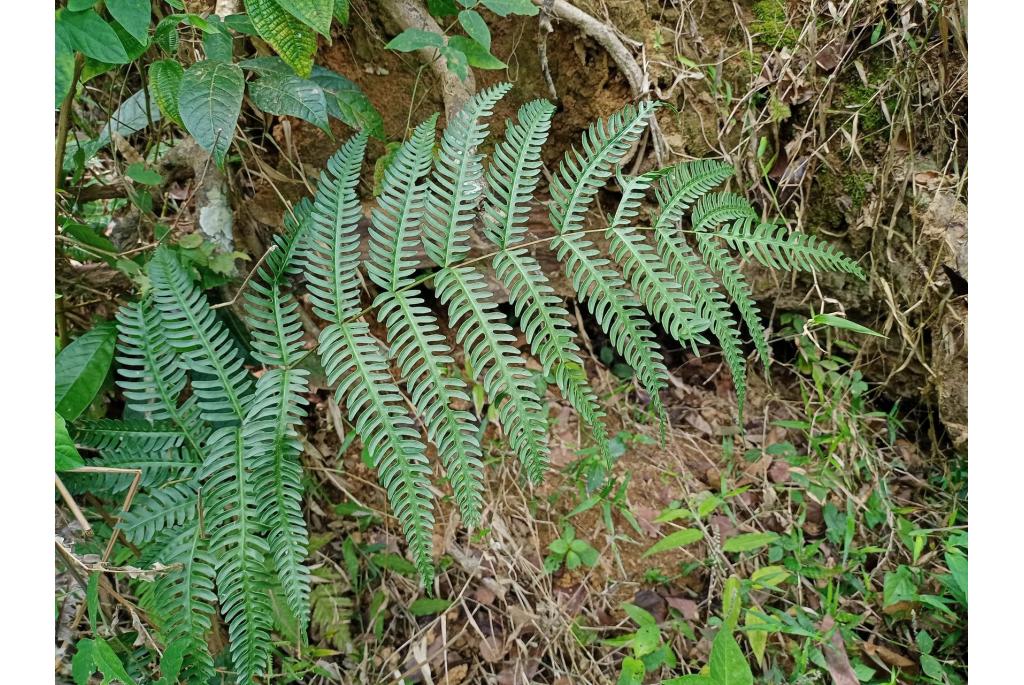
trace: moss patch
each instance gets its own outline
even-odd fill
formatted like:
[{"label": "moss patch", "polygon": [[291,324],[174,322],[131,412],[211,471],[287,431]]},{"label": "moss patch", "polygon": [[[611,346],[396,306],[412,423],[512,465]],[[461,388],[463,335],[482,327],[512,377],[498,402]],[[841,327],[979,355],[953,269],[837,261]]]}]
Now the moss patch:
[{"label": "moss patch", "polygon": [[799,31],[789,23],[785,7],[782,0],[760,0],[751,7],[755,20],[751,23],[751,30],[758,35],[755,40],[759,43],[768,47],[782,46],[787,47],[792,47],[796,45],[799,35]]}]

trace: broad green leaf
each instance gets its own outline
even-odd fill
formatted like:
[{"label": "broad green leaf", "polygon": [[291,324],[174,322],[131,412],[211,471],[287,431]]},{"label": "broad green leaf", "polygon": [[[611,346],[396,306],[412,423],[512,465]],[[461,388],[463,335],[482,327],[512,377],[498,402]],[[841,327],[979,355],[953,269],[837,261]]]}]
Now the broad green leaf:
[{"label": "broad green leaf", "polygon": [[599,552],[593,547],[587,543],[583,543],[583,547],[577,551],[583,564],[589,567],[593,567],[598,563],[599,557]]},{"label": "broad green leaf", "polygon": [[277,0],[279,5],[290,14],[325,37],[330,38],[330,30],[334,6],[334,0]]},{"label": "broad green leaf", "polygon": [[184,127],[179,111],[179,100],[181,84],[184,73],[184,69],[178,61],[173,59],[166,59],[152,62],[149,67],[148,74],[150,91],[159,109],[167,118]]},{"label": "broad green leaf", "polygon": [[65,419],[59,414],[55,412],[55,470],[59,472],[66,471],[84,466],[84,462],[77,450],[67,430]]},{"label": "broad green leaf", "polygon": [[348,26],[350,11],[350,0],[334,0],[333,13],[335,18],[344,26]]},{"label": "broad green leaf", "polygon": [[729,631],[734,630],[738,622],[742,603],[741,592],[741,585],[740,580],[736,575],[732,575],[724,582],[722,593],[722,611],[724,624]]},{"label": "broad green leaf", "polygon": [[726,540],[722,547],[723,551],[732,553],[750,551],[766,546],[778,539],[777,533],[766,532],[764,533],[752,533],[737,535]]},{"label": "broad green leaf", "polygon": [[746,631],[746,636],[752,651],[762,669],[764,665],[764,655],[767,643],[768,633],[763,630],[750,630],[749,626],[762,624],[763,620],[757,617],[749,608],[744,615],[744,625],[749,628]]},{"label": "broad green leaf", "polygon": [[164,178],[161,174],[151,169],[146,168],[145,162],[137,162],[129,165],[125,170],[125,175],[129,178],[138,183],[151,186],[159,185],[163,182]]},{"label": "broad green leaf", "polygon": [[444,46],[444,41],[441,35],[420,29],[413,28],[409,28],[391,40],[386,46],[386,48],[403,52],[409,52],[428,47],[433,47],[440,48]]},{"label": "broad green leaf", "polygon": [[383,119],[380,113],[356,84],[348,79],[326,68],[315,66],[310,79],[322,87],[327,98],[328,113],[348,125],[359,130],[365,130],[372,136],[380,140],[384,140]]},{"label": "broad green leaf", "polygon": [[62,224],[62,233],[80,243],[96,250],[83,250],[83,256],[92,260],[101,259],[111,265],[115,263],[118,250],[109,239],[99,233],[90,226],[70,221]]},{"label": "broad green leaf", "polygon": [[224,16],[223,22],[226,27],[236,32],[246,35],[255,36],[259,35],[247,14],[241,13]]},{"label": "broad green leaf", "polygon": [[408,576],[414,576],[417,572],[416,566],[403,557],[393,553],[381,553],[373,556],[372,560],[377,566]]},{"label": "broad green leaf", "polygon": [[94,644],[93,657],[96,666],[104,677],[104,683],[119,682],[125,685],[136,685],[135,681],[130,677],[120,659],[106,641],[97,639]]},{"label": "broad green leaf", "polygon": [[840,329],[848,330],[859,334],[885,338],[886,336],[862,325],[851,321],[843,317],[826,313],[821,314],[817,314],[808,321],[809,325],[825,325]]},{"label": "broad green leaf", "polygon": [[922,671],[929,677],[939,682],[944,682],[944,676],[945,670],[940,662],[934,657],[930,655],[924,654],[920,658],[920,663]]},{"label": "broad green leaf", "polygon": [[623,603],[622,608],[631,619],[639,626],[656,626],[656,620],[653,615],[649,612],[638,606],[630,603]]},{"label": "broad green leaf", "polygon": [[148,32],[151,16],[151,0],[106,0],[105,7],[112,17],[132,36],[140,43],[144,44],[148,43]]},{"label": "broad green leaf", "polygon": [[55,37],[55,108],[59,108],[70,89],[75,67],[74,51],[66,37],[61,31],[57,31]]},{"label": "broad green leaf", "polygon": [[440,53],[446,60],[448,70],[455,74],[460,80],[464,80],[468,77],[469,71],[468,59],[464,53],[450,45],[440,48]]},{"label": "broad green leaf", "polygon": [[103,322],[73,341],[57,355],[55,363],[55,408],[67,421],[75,421],[91,403],[101,388],[111,366],[116,339],[116,328],[112,322]]},{"label": "broad green leaf", "polygon": [[72,678],[76,685],[87,685],[90,678],[96,669],[94,657],[94,649],[95,641],[91,639],[81,639],[75,644],[76,652],[71,662]]},{"label": "broad green leaf", "polygon": [[715,682],[708,676],[697,674],[690,674],[663,681],[661,685],[715,685]]},{"label": "broad green leaf", "polygon": [[156,685],[177,685],[185,654],[190,647],[189,643],[187,639],[181,639],[171,643],[167,646],[160,661],[160,666],[161,678]]},{"label": "broad green leaf", "polygon": [[450,600],[439,598],[421,598],[414,601],[409,608],[410,613],[417,617],[431,615],[445,612],[453,604]]},{"label": "broad green leaf", "polygon": [[489,51],[491,46],[491,35],[489,29],[480,14],[474,10],[463,10],[458,15],[459,21],[467,35]]},{"label": "broad green leaf", "polygon": [[460,11],[454,0],[427,0],[427,4],[428,12],[433,16],[440,18],[452,16],[456,15]]},{"label": "broad green leaf", "polygon": [[504,17],[510,14],[515,14],[527,16],[534,16],[538,14],[539,8],[529,0],[481,0],[482,4],[499,16]]},{"label": "broad green leaf", "polygon": [[952,579],[963,594],[965,601],[968,595],[968,560],[966,556],[960,553],[946,552],[945,557],[946,563],[951,573]]},{"label": "broad green leaf", "polygon": [[660,632],[656,625],[642,625],[636,632],[632,644],[632,648],[635,656],[639,658],[650,654],[656,650],[661,642]]},{"label": "broad green leaf", "polygon": [[317,48],[316,32],[283,9],[275,0],[245,0],[245,6],[252,23],[261,38],[265,40],[300,77],[306,78],[310,75],[313,64],[313,56]]},{"label": "broad green leaf", "polygon": [[729,630],[722,628],[714,639],[710,657],[710,668],[711,678],[715,685],[753,685],[753,675],[744,655]]},{"label": "broad green leaf", "polygon": [[[114,23],[110,25],[126,54],[126,62],[131,62],[137,59],[144,53],[148,46],[148,40],[143,44],[129,34],[120,24]],[[120,63],[109,63],[86,57],[80,80],[84,84],[98,76],[119,67]]]},{"label": "broad green leaf", "polygon": [[63,33],[72,48],[98,61],[110,64],[123,64],[129,61],[128,55],[113,28],[92,9],[80,12],[58,11],[56,21],[56,30]]},{"label": "broad green leaf", "polygon": [[648,549],[643,555],[644,557],[678,548],[702,540],[704,536],[700,530],[694,529],[683,528],[672,533],[660,540]]},{"label": "broad green leaf", "polygon": [[485,48],[473,39],[462,36],[453,36],[449,41],[448,45],[450,49],[458,50],[464,54],[469,65],[477,68],[486,69],[504,69],[507,65],[503,62],[494,56]]},{"label": "broad green leaf", "polygon": [[225,156],[232,141],[243,98],[244,78],[240,66],[222,62],[202,61],[194,64],[185,72],[182,79],[179,100],[179,112],[184,125],[200,146],[212,153],[218,165],[223,165]]},{"label": "broad green leaf", "polygon": [[88,9],[94,9],[97,4],[96,0],[68,0],[67,6],[67,10],[74,12],[82,11]]},{"label": "broad green leaf", "polygon": [[641,660],[633,657],[628,656],[623,659],[619,680],[618,678],[617,685],[642,685],[646,671],[644,664]]},{"label": "broad green leaf", "polygon": [[754,588],[774,587],[786,581],[791,575],[789,571],[782,566],[774,565],[759,568],[751,574],[750,579]]},{"label": "broad green leaf", "polygon": [[331,132],[328,121],[328,112],[325,94],[321,86],[311,80],[301,78],[293,74],[266,73],[249,84],[249,94],[254,106],[267,113],[278,115],[295,116],[311,123],[323,130],[330,136]]},{"label": "broad green leaf", "polygon": [[211,26],[216,26],[219,30],[204,32],[203,39],[203,44],[205,56],[207,60],[227,62],[233,61],[233,38],[222,22],[220,18],[214,15],[209,18]]}]

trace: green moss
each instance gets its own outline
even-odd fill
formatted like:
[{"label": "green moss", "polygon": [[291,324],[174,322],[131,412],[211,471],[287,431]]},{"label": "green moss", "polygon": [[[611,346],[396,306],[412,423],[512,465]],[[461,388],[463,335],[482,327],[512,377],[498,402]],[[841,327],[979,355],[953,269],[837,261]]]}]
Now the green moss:
[{"label": "green moss", "polygon": [[768,107],[772,123],[778,123],[787,120],[792,116],[792,112],[789,106],[780,100],[773,94],[768,103]]},{"label": "green moss", "polygon": [[782,0],[760,0],[754,4],[752,9],[755,19],[752,23],[750,28],[757,36],[755,41],[768,47],[782,46],[787,47],[792,47],[796,45],[800,32],[788,22],[785,6]]},{"label": "green moss", "polygon": [[885,125],[886,121],[877,97],[877,88],[870,86],[865,86],[859,82],[842,86],[839,93],[838,103],[842,110],[852,113],[856,111],[860,116],[859,126],[862,131],[868,132],[877,131]]},{"label": "green moss", "polygon": [[865,172],[846,174],[843,179],[843,188],[850,197],[852,201],[852,208],[855,210],[861,208],[867,196],[867,185],[872,179],[872,174]]}]

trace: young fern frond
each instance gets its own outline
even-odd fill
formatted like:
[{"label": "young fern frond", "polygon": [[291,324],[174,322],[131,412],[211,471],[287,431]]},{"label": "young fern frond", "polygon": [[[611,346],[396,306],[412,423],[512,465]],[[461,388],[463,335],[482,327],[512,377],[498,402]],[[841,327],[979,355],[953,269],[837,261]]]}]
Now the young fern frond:
[{"label": "young fern frond", "polygon": [[797,232],[791,232],[783,225],[771,223],[756,223],[750,218],[742,218],[707,235],[722,239],[731,248],[743,254],[749,254],[765,267],[772,269],[811,271],[815,270],[845,272],[865,281],[864,272],[856,262],[842,254],[838,249],[814,236]]},{"label": "young fern frond", "polygon": [[550,121],[555,109],[548,101],[535,100],[520,108],[517,122],[508,121],[504,140],[495,150],[488,169],[483,218],[483,231],[487,238],[501,249],[491,261],[495,274],[505,287],[531,349],[543,365],[545,375],[554,375],[559,390],[591,428],[594,439],[603,451],[608,451],[607,435],[602,419],[604,414],[588,381],[566,310],[555,293],[537,260],[524,248],[513,247],[524,239],[529,208],[539,179],[541,166],[540,151],[550,129]]},{"label": "young fern frond", "polygon": [[231,422],[236,423],[244,419],[246,403],[251,392],[251,380],[226,327],[217,320],[205,297],[194,285],[185,271],[169,249],[161,245],[156,251],[149,265],[149,274],[163,330],[172,347],[179,353],[193,373],[192,386],[195,392],[202,417],[212,424]]},{"label": "young fern frond", "polygon": [[434,572],[431,552],[433,519],[429,480],[431,470],[419,435],[406,411],[399,391],[392,381],[380,343],[371,336],[365,323],[353,322],[326,327],[321,336],[321,348],[332,352],[324,354],[326,375],[332,383],[338,382],[337,397],[346,406],[349,418],[366,445],[395,516],[401,522],[411,555],[425,586],[430,587]]},{"label": "young fern frond", "polygon": [[252,465],[247,458],[265,438],[263,422],[253,422],[246,417],[241,427],[221,427],[210,437],[209,458],[203,468],[203,509],[205,513],[205,526],[210,536],[209,549],[217,561],[216,583],[218,604],[228,628],[230,652],[237,682],[247,683],[264,670],[270,651],[270,632],[272,620],[265,560],[269,552],[268,544],[260,534],[262,527],[260,519]]},{"label": "young fern frond", "polygon": [[370,454],[393,511],[402,524],[411,554],[424,582],[429,584],[433,574],[431,550],[433,518],[429,487],[430,470],[423,445],[411,419],[405,411],[400,392],[392,380],[378,341],[371,336],[365,323],[348,320],[360,312],[358,286],[359,243],[357,224],[360,213],[355,189],[367,139],[361,134],[346,143],[331,159],[318,187],[314,203],[310,250],[307,260],[307,277],[316,313],[331,323],[321,332],[318,348],[329,382],[339,383],[336,393]]},{"label": "young fern frond", "polygon": [[120,526],[129,542],[138,546],[148,543],[164,530],[183,525],[197,516],[197,492],[192,485],[180,483],[162,488],[153,489],[137,498],[128,512],[123,515]]},{"label": "young fern frond", "polygon": [[698,200],[694,206],[691,215],[691,223],[693,230],[700,232],[708,230],[723,223],[734,221],[741,218],[757,219],[757,214],[745,198],[730,192],[716,192],[705,195]]},{"label": "young fern frond", "polygon": [[649,311],[679,343],[695,345],[698,340],[705,342],[697,332],[706,327],[695,319],[693,304],[670,272],[665,269],[658,255],[632,223],[638,214],[641,201],[648,188],[665,173],[658,171],[631,178],[620,177],[622,196],[615,214],[606,233],[612,258],[619,264],[624,277]]},{"label": "young fern frond", "polygon": [[206,637],[212,627],[212,620],[217,597],[214,590],[215,568],[218,562],[210,552],[198,517],[189,517],[181,528],[167,529],[156,537],[154,544],[159,550],[158,560],[171,569],[157,577],[152,590],[153,614],[158,618],[160,633],[166,645],[183,640],[186,646],[181,677],[189,683],[208,683],[215,675],[213,658],[210,654]]},{"label": "young fern frond", "polygon": [[470,412],[453,407],[456,401],[469,401],[466,384],[448,370],[454,359],[433,313],[425,306],[419,289],[410,288],[416,265],[415,255],[419,239],[419,222],[425,207],[426,187],[421,181],[430,172],[437,114],[418,125],[410,139],[403,144],[386,172],[377,208],[371,213],[370,256],[366,266],[370,279],[383,290],[374,304],[379,307],[377,318],[387,326],[389,343],[412,402],[423,421],[428,437],[435,445],[465,524],[470,527],[478,525],[482,506],[482,467],[477,424]]},{"label": "young fern frond", "polygon": [[488,130],[483,120],[491,115],[494,105],[512,88],[510,83],[502,83],[475,94],[447,125],[442,138],[440,150],[428,183],[429,190],[422,230],[423,245],[428,256],[440,267],[449,267],[464,257],[469,249],[469,235],[474,221],[476,207],[483,192],[482,156],[477,149],[485,140]]}]

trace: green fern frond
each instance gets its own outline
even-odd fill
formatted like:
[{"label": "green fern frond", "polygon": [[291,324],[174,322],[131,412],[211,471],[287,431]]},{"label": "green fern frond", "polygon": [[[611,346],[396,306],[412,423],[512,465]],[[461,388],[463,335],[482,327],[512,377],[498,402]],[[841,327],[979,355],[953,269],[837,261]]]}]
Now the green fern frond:
[{"label": "green fern frond", "polygon": [[699,257],[688,244],[683,234],[675,231],[671,225],[663,222],[658,218],[655,233],[659,253],[662,259],[695,306],[697,315],[709,321],[711,331],[719,341],[725,361],[731,372],[736,389],[739,411],[741,415],[746,393],[746,361],[742,352],[738,326],[734,318],[728,301]]},{"label": "green fern frond", "polygon": [[136,303],[122,306],[117,313],[118,337],[116,360],[119,365],[117,383],[124,395],[127,408],[144,416],[154,422],[170,422],[181,431],[190,450],[198,456],[202,454],[201,445],[209,431],[200,418],[196,396],[191,397],[178,405],[187,380],[186,366],[171,347],[162,331],[160,315],[148,298]]},{"label": "green fern frond", "polygon": [[845,272],[865,281],[865,274],[857,263],[844,255],[836,248],[812,235],[788,231],[785,226],[771,223],[756,223],[749,218],[738,220],[707,235],[723,239],[729,247],[743,254],[749,254],[765,267],[772,269],[812,271],[817,270]]},{"label": "green fern frond", "polygon": [[660,212],[655,229],[656,233],[673,230],[688,209],[711,189],[729,178],[734,172],[733,168],[727,164],[718,160],[697,160],[674,165],[661,179],[655,189]]},{"label": "green fern frond", "polygon": [[371,336],[365,323],[354,322],[346,324],[331,324],[321,333],[320,344],[326,374],[331,383],[338,383],[337,396],[367,448],[378,474],[378,480],[387,492],[390,506],[397,519],[401,522],[410,553],[425,586],[430,587],[434,573],[431,550],[432,542],[433,517],[429,483],[430,469],[422,442],[412,420],[405,411],[401,394],[392,381],[380,343]]},{"label": "green fern frond", "polygon": [[245,10],[260,37],[264,39],[300,77],[305,78],[310,76],[313,64],[313,56],[316,52],[317,40],[315,31],[283,9],[276,0],[245,0]]},{"label": "green fern frond", "polygon": [[[137,469],[142,472],[138,487],[143,488],[163,485],[170,482],[188,480],[195,474],[200,465],[192,453],[182,448],[167,448],[159,451],[137,450],[126,447],[115,449],[105,449],[99,459],[90,462],[91,466],[127,469]],[[123,474],[103,473],[95,476],[99,489],[112,494],[118,494],[128,490],[134,479],[134,474]]]},{"label": "green fern frond", "polygon": [[185,435],[174,425],[166,422],[155,423],[139,420],[80,419],[73,426],[75,440],[82,444],[100,450],[126,448],[136,451],[159,451],[181,447],[185,441]]},{"label": "green fern frond", "polygon": [[535,100],[525,104],[519,109],[517,122],[507,121],[504,140],[494,149],[487,171],[487,183],[483,215],[483,231],[487,238],[501,249],[521,241],[526,231],[526,221],[541,172],[541,149],[548,136],[555,107],[547,100]]},{"label": "green fern frond", "polygon": [[305,260],[307,285],[314,313],[331,323],[342,324],[359,312],[359,282],[357,271],[360,257],[358,223],[362,211],[356,191],[367,140],[367,133],[360,133],[349,140],[329,159],[319,181],[313,204],[308,232],[308,246]]},{"label": "green fern frond", "polygon": [[469,250],[469,235],[476,216],[476,207],[483,194],[483,168],[481,162],[483,156],[477,150],[487,136],[488,128],[482,120],[490,116],[494,106],[511,88],[511,84],[502,83],[475,94],[446,126],[442,139],[439,154],[428,182],[429,190],[422,229],[422,239],[427,254],[438,266],[448,267],[462,259]]},{"label": "green fern frond", "polygon": [[122,517],[120,527],[130,543],[137,545],[142,545],[154,539],[158,533],[176,526],[182,526],[196,517],[198,500],[195,488],[188,484],[178,484],[162,488],[153,489],[137,498],[130,509]]},{"label": "green fern frond", "polygon": [[213,659],[207,645],[207,635],[210,631],[217,597],[214,590],[215,568],[218,562],[210,552],[198,517],[192,517],[182,527],[163,531],[153,543],[158,552],[155,560],[170,568],[167,572],[158,576],[152,590],[153,614],[158,618],[160,635],[165,645],[180,641],[186,644],[181,678],[190,683],[208,683],[215,675]]},{"label": "green fern frond", "polygon": [[631,178],[620,177],[622,196],[615,214],[606,233],[612,258],[619,264],[624,277],[655,319],[659,321],[670,335],[682,344],[695,345],[700,338],[698,333],[706,326],[696,320],[693,303],[674,277],[665,269],[659,256],[632,224],[639,212],[641,200],[648,189],[665,172],[654,172]]},{"label": "green fern frond", "polygon": [[310,599],[312,607],[312,624],[323,640],[340,652],[348,652],[352,646],[352,638],[350,626],[354,611],[352,598],[343,592],[343,584],[339,575],[324,568],[318,574],[323,579],[313,587]]},{"label": "green fern frond", "polygon": [[284,216],[284,232],[273,237],[274,249],[265,259],[264,267],[260,272],[260,278],[266,283],[282,284],[287,276],[299,275],[305,267],[305,260],[308,254],[313,205],[309,198],[302,198]]},{"label": "green fern frond", "polygon": [[427,188],[421,181],[430,171],[438,115],[435,114],[417,126],[410,139],[401,145],[385,172],[380,194],[371,215],[369,258],[365,265],[370,279],[382,289],[395,292],[412,284],[412,275],[417,267],[416,253],[419,239],[419,226],[425,207]]},{"label": "green fern frond", "polygon": [[573,147],[566,153],[550,186],[551,197],[550,214],[551,223],[558,234],[581,230],[586,211],[597,193],[611,176],[615,167],[623,158],[645,129],[649,118],[659,104],[647,100],[637,106],[629,105],[605,119],[600,119],[591,125],[581,139],[582,154]]},{"label": "green fern frond", "polygon": [[696,231],[704,231],[721,224],[743,218],[756,219],[758,215],[745,198],[730,192],[717,192],[705,195],[698,200],[694,206],[691,216],[691,226]]},{"label": "green fern frond", "polygon": [[210,437],[209,456],[202,470],[204,523],[210,535],[209,548],[217,563],[216,583],[218,603],[228,629],[230,651],[237,682],[247,683],[264,669],[271,649],[270,634],[272,615],[267,588],[269,584],[265,562],[270,548],[260,534],[262,530],[254,481],[256,477],[249,456],[258,446],[258,441],[264,439],[264,424],[245,421],[241,427],[222,427]]},{"label": "green fern frond", "polygon": [[192,383],[202,417],[212,424],[241,421],[245,415],[245,406],[252,389],[251,380],[225,326],[217,320],[204,295],[194,285],[174,255],[168,248],[160,246],[149,263],[149,273],[155,303],[159,312],[163,330],[170,344],[182,357],[192,373],[211,378],[193,377]]},{"label": "green fern frond", "polygon": [[664,416],[660,393],[667,386],[668,374],[649,323],[645,317],[637,296],[628,289],[619,274],[609,266],[609,260],[598,256],[601,252],[580,231],[558,235],[552,242],[552,247],[579,297],[595,317],[615,348],[635,371],[641,383],[651,398],[652,408],[659,417]]},{"label": "green fern frond", "polygon": [[308,535],[302,511],[302,470],[299,458],[303,448],[296,428],[301,425],[308,389],[307,370],[274,368],[266,371],[258,380],[247,423],[253,426],[253,438],[246,443],[246,459],[254,473],[254,489],[258,504],[258,518],[267,533],[269,553],[289,606],[299,623],[299,633],[304,636],[309,622],[309,571],[304,562],[308,554]]},{"label": "green fern frond", "polygon": [[434,277],[437,299],[448,308],[450,326],[455,330],[458,342],[462,343],[476,378],[481,381],[491,403],[497,407],[502,427],[508,436],[510,445],[521,461],[530,480],[535,483],[540,481],[547,467],[548,459],[546,414],[518,349],[512,346],[515,336],[490,296],[483,274],[470,267],[445,268]]}]

